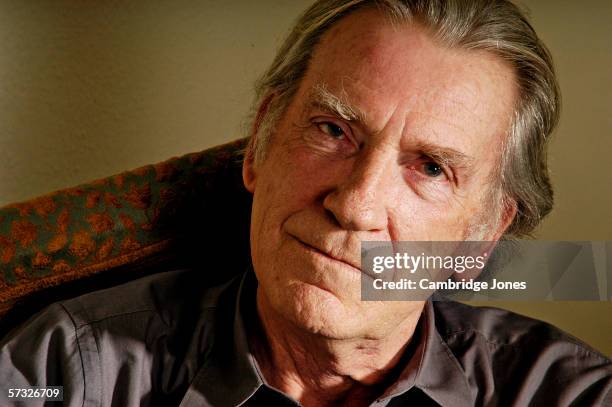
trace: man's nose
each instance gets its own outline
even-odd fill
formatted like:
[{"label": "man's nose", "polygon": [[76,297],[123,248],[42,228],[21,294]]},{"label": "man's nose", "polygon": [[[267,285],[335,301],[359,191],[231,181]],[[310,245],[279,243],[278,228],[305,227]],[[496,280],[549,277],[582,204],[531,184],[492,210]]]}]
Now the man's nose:
[{"label": "man's nose", "polygon": [[391,152],[380,149],[362,153],[354,161],[348,177],[339,181],[336,187],[328,193],[323,202],[323,206],[331,212],[342,228],[347,230],[370,231],[382,231],[387,228],[388,220],[388,210],[392,195],[393,170]]}]

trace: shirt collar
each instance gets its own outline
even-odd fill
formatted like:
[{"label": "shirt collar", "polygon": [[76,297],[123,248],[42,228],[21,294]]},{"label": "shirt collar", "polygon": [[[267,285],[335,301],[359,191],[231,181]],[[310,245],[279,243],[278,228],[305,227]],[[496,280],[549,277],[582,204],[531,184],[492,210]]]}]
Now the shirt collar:
[{"label": "shirt collar", "polygon": [[461,365],[439,333],[436,328],[433,301],[426,302],[427,340],[424,357],[417,381],[417,386],[441,405],[470,406],[474,405],[476,400],[476,394],[473,393],[466,374]]},{"label": "shirt collar", "polygon": [[413,354],[397,380],[385,393],[384,398],[390,399],[408,391],[413,387],[417,387],[440,405],[471,406],[475,404],[475,395],[472,391],[465,373],[459,362],[451,351],[446,343],[442,338],[436,327],[433,302],[429,300],[425,304],[419,327],[418,344]]},{"label": "shirt collar", "polygon": [[[250,314],[254,311],[257,282],[254,273],[250,271],[235,279],[224,288],[215,314],[219,316],[212,327],[214,340],[213,344],[205,356],[205,361],[187,391],[180,405],[181,407],[194,406],[236,406],[240,405],[250,398],[259,388],[263,382],[252,355],[249,350],[247,335],[243,317],[245,313]],[[233,320],[226,317],[233,314]],[[223,319],[228,320],[225,324]]]}]

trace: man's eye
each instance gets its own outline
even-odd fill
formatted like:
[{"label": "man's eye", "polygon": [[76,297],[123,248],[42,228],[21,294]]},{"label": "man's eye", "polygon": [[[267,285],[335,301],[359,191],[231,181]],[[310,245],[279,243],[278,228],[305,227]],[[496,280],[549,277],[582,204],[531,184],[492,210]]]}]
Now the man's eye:
[{"label": "man's eye", "polygon": [[428,176],[434,178],[438,177],[443,174],[443,170],[441,166],[435,162],[429,161],[430,162],[425,162],[423,165],[423,173]]},{"label": "man's eye", "polygon": [[345,137],[345,133],[340,126],[338,126],[330,122],[323,122],[318,124],[318,128],[325,133],[334,138],[340,140],[344,138]]},{"label": "man's eye", "polygon": [[413,174],[418,174],[421,179],[426,178],[438,181],[445,181],[449,179],[443,165],[437,163],[437,162],[427,158],[424,158],[413,164],[409,166],[409,168]]}]

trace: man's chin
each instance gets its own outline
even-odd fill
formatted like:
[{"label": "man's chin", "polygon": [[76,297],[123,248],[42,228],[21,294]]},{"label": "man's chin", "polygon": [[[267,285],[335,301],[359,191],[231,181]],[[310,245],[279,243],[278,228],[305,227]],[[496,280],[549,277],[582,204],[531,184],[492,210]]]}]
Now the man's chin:
[{"label": "man's chin", "polygon": [[346,339],[355,337],[362,328],[358,322],[359,311],[354,303],[347,304],[334,292],[316,285],[303,283],[296,287],[292,287],[291,294],[287,293],[279,298],[277,311],[297,328],[311,334],[322,336],[331,339]]}]

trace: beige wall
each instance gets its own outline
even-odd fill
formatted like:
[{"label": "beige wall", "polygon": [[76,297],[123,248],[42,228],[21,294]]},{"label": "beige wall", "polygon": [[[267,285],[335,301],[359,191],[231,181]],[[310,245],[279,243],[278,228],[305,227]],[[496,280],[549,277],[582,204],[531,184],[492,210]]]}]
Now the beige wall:
[{"label": "beige wall", "polygon": [[[272,58],[273,52],[294,17],[309,1],[302,0],[182,1],[102,1],[90,2],[60,0],[42,2],[0,0],[0,205],[29,198],[50,191],[210,146],[244,135],[243,124],[251,98],[252,82]],[[556,209],[541,229],[540,236],[549,239],[611,240],[612,196],[610,69],[612,58],[609,44],[612,1],[531,0],[521,2],[531,9],[534,26],[551,48],[556,61],[565,99],[561,124],[553,142],[550,157],[557,198]],[[502,305],[552,322],[592,343],[608,354],[612,354],[612,305],[608,303],[507,303]]]}]

